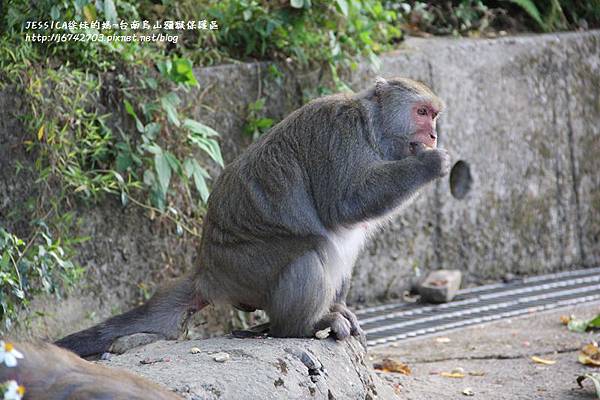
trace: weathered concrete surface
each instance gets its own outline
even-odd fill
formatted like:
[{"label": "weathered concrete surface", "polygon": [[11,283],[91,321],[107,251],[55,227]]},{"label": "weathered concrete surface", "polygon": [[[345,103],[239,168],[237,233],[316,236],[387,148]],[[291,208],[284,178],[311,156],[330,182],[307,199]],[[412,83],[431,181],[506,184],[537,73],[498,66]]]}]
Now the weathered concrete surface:
[{"label": "weathered concrete surface", "polygon": [[[144,292],[151,292],[155,286],[168,279],[179,275],[193,264],[197,239],[188,235],[176,236],[173,226],[158,219],[151,221],[146,212],[134,206],[123,207],[118,199],[108,196],[94,208],[82,203],[72,203],[75,223],[70,229],[69,236],[90,238],[77,246],[78,252],[77,263],[85,269],[85,277],[78,288],[65,298],[58,300],[52,296],[41,296],[33,301],[31,307],[36,313],[30,316],[30,326],[22,326],[13,334],[24,340],[34,337],[57,338],[77,330],[85,328],[114,314],[128,309],[144,299]],[[27,111],[22,97],[9,88],[0,91],[0,218],[0,225],[22,237],[27,237],[31,231],[31,214],[36,211],[38,193],[43,190],[56,190],[56,182],[51,180],[46,188],[36,183],[37,177],[32,170],[36,154],[26,153],[23,141],[30,138],[19,118]],[[199,318],[209,327],[212,334],[222,333],[222,329],[230,319],[230,310],[222,307],[218,309],[206,309]],[[17,164],[24,166],[17,174]]]},{"label": "weathered concrete surface", "polygon": [[[168,387],[185,398],[210,400],[243,399],[392,399],[397,398],[390,386],[383,384],[365,362],[365,352],[361,344],[354,339],[339,343],[333,340],[299,339],[237,339],[224,337],[205,340],[181,341],[162,341],[138,348],[119,356],[113,356],[102,364],[129,370]],[[227,353],[228,359],[223,362],[214,361],[218,353]],[[190,351],[195,347],[200,348],[200,353]]]},{"label": "weathered concrete surface", "polygon": [[[431,337],[400,342],[396,347],[377,348],[369,351],[373,363],[387,357],[408,364],[412,371],[410,377],[394,373],[379,373],[382,378],[395,386],[402,399],[411,400],[464,399],[463,389],[470,388],[474,393],[474,399],[496,400],[513,399],[542,399],[547,400],[596,399],[591,381],[585,381],[585,389],[580,389],[575,380],[577,376],[596,370],[578,363],[577,356],[580,348],[594,340],[598,341],[598,335],[591,333],[573,333],[560,323],[560,316],[574,314],[579,317],[592,317],[600,312],[600,302],[555,310],[454,331]],[[462,367],[466,376],[462,378],[449,378],[441,376],[440,372],[449,372]],[[532,355],[556,361],[555,365],[543,365],[535,363],[531,360]],[[439,338],[450,339],[440,343]]]},{"label": "weathered concrete surface", "polygon": [[[381,76],[407,76],[428,82],[449,105],[440,122],[441,143],[456,159],[468,161],[474,181],[472,190],[462,201],[451,197],[447,178],[426,190],[384,233],[376,235],[358,262],[349,299],[354,303],[401,295],[417,268],[424,272],[437,268],[462,269],[467,284],[497,279],[507,273],[528,274],[597,264],[600,257],[600,138],[600,31],[486,40],[456,39],[410,39],[397,51],[382,57]],[[195,241],[187,236],[175,237],[169,228],[132,207],[122,208],[116,199],[95,208],[79,206],[80,234],[93,236],[91,241],[82,245],[79,262],[89,271],[82,292],[57,306],[43,299],[34,309],[47,312],[46,318],[39,318],[30,333],[55,337],[91,324],[142,299],[140,285],[149,286],[194,267]],[[269,73],[265,63],[220,66],[195,70],[201,87],[186,98],[194,117],[221,131],[225,159],[230,162],[251,140],[242,134],[248,104],[265,95],[267,116],[281,118],[302,104],[305,93],[327,84],[326,73],[320,70],[301,75],[283,68],[284,75],[279,83]],[[16,205],[38,192],[30,176],[13,174],[15,161],[31,162],[33,157],[22,152],[23,128],[13,115],[25,107],[16,95],[1,92],[0,145],[0,224],[10,212],[20,211],[25,221],[28,214]],[[371,83],[375,75],[366,67],[348,78],[356,91]],[[214,313],[223,320],[229,319],[230,309]]]},{"label": "weathered concrete surface", "polygon": [[[461,201],[452,197],[447,178],[429,190],[382,234],[377,236],[359,262],[351,294],[352,300],[400,292],[414,266],[425,269],[458,268],[466,272],[465,279],[470,283],[501,278],[505,273],[532,274],[568,268],[572,265],[594,265],[600,260],[600,157],[600,41],[600,31],[583,34],[563,34],[486,40],[412,39],[402,49],[383,58],[382,76],[403,75],[426,81],[449,105],[439,124],[441,146],[449,150],[455,161],[463,160],[469,163],[474,182],[472,191]],[[355,78],[355,87],[362,88],[371,74],[366,71]]]}]

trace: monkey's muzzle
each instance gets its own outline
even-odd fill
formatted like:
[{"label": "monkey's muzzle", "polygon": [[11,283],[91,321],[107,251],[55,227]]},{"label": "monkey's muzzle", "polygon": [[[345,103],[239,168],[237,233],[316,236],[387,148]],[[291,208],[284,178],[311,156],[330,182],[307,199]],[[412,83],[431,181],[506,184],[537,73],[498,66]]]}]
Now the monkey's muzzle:
[{"label": "monkey's muzzle", "polygon": [[431,146],[422,142],[414,141],[409,143],[409,147],[410,145],[410,151],[412,155],[416,155],[421,152],[427,150],[431,150],[435,148],[435,145]]}]

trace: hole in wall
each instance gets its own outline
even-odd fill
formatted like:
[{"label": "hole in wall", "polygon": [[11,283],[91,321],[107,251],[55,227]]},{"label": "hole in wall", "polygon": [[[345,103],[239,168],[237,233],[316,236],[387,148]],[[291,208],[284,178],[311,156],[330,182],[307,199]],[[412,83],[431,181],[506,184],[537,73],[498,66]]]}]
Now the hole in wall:
[{"label": "hole in wall", "polygon": [[454,165],[451,170],[449,180],[451,193],[453,197],[460,200],[465,198],[472,188],[473,180],[469,163],[463,160],[458,160]]}]

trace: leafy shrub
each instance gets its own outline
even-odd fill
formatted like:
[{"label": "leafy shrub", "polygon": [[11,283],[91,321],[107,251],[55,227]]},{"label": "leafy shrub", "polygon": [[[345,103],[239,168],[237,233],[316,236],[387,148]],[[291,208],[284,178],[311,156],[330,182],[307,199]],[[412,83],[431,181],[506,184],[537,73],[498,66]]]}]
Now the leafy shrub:
[{"label": "leafy shrub", "polygon": [[563,0],[536,1],[532,0],[508,0],[512,3],[516,4],[526,12],[531,19],[535,21],[540,29],[548,32],[552,31],[583,27],[598,27],[600,22],[600,0],[585,1]]},{"label": "leafy shrub", "polygon": [[53,238],[49,229],[43,221],[34,221],[35,231],[27,243],[0,226],[0,321],[4,322],[0,329],[0,333],[9,330],[15,321],[19,310],[28,304],[32,297],[41,293],[53,293],[60,296],[64,284],[71,284],[77,280],[83,270],[69,261],[72,243],[61,243],[60,239]]}]

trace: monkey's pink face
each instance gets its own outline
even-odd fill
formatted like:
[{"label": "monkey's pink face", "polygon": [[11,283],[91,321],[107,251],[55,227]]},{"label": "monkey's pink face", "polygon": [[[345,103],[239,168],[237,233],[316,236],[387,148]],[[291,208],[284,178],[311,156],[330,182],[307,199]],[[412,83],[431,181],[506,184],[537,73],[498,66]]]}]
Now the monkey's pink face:
[{"label": "monkey's pink face", "polygon": [[415,134],[412,136],[411,141],[421,143],[429,148],[435,148],[437,144],[436,122],[439,112],[440,111],[427,102],[422,103],[417,103],[413,106],[412,113],[412,121],[414,121],[415,129]]}]

